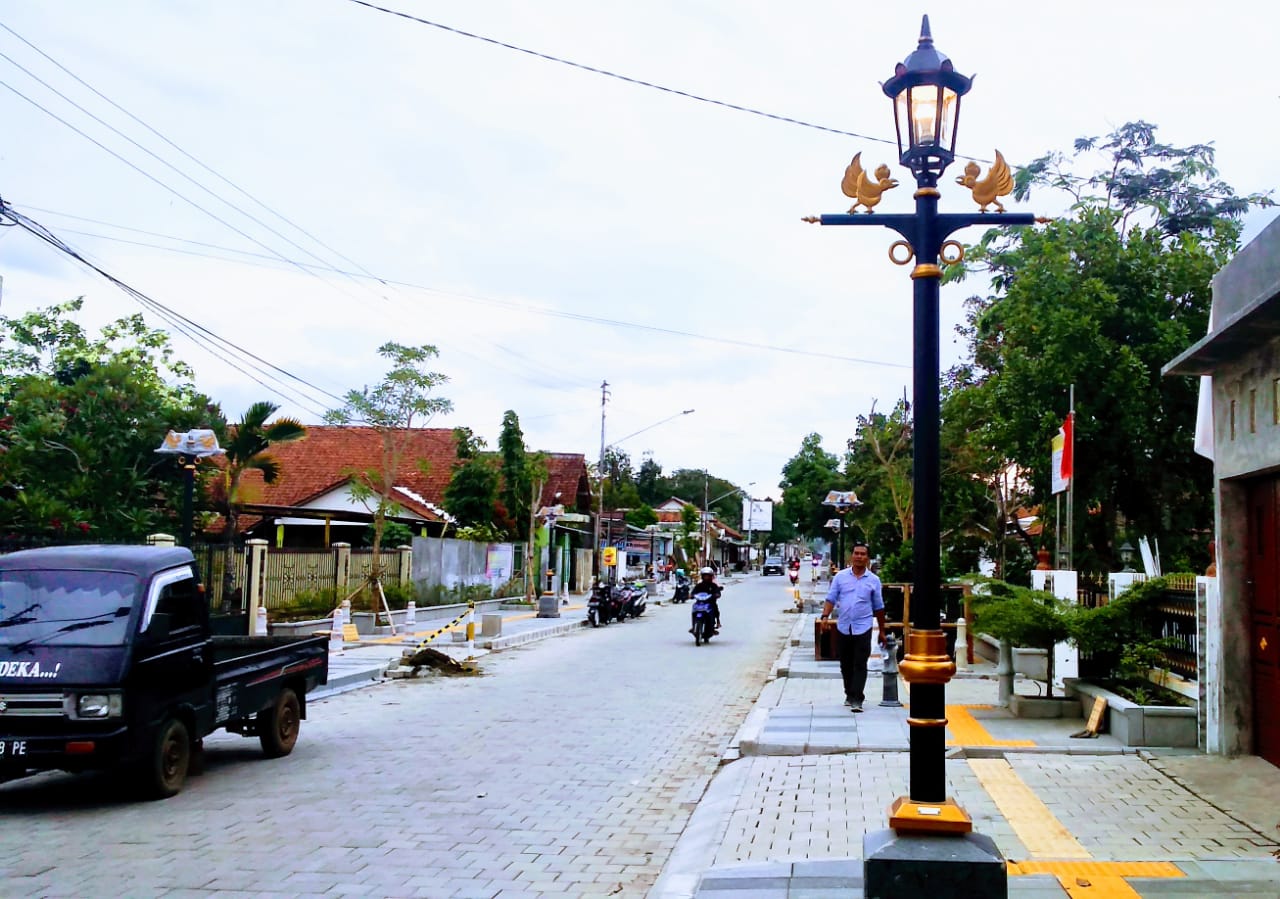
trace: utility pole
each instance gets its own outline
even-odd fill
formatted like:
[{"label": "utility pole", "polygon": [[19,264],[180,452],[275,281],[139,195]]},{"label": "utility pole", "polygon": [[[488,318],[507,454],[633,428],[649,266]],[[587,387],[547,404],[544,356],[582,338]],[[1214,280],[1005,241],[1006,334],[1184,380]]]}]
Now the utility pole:
[{"label": "utility pole", "polygon": [[606,406],[609,395],[607,381],[602,381],[600,454],[599,459],[599,490],[597,516],[595,520],[593,554],[593,571],[598,581],[601,573],[601,563],[600,527],[604,508],[605,463],[605,436]]},{"label": "utility pole", "polygon": [[710,554],[707,537],[708,533],[708,519],[709,511],[707,507],[709,502],[709,473],[708,469],[704,468],[704,503],[702,513],[702,532],[703,566],[708,565]]}]

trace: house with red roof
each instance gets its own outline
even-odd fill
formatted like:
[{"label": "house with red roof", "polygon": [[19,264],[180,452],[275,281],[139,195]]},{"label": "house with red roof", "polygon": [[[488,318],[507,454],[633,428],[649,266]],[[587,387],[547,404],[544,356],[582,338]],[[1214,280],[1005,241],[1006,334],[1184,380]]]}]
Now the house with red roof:
[{"label": "house with red roof", "polygon": [[[382,471],[384,452],[383,439],[377,428],[349,426],[308,426],[305,439],[272,447],[270,451],[279,464],[281,473],[275,484],[264,484],[260,472],[247,471],[242,480],[240,527],[243,537],[262,537],[281,547],[326,547],[340,541],[359,544],[373,518],[373,503],[366,504],[352,496],[351,483],[363,471]],[[457,460],[457,443],[452,428],[398,429],[393,436],[402,450],[391,493],[400,510],[388,519],[405,524],[422,536],[444,536],[451,523],[443,507],[444,495]],[[566,512],[586,514],[591,510],[591,488],[584,454],[544,453],[549,473],[537,507],[563,505]],[[224,524],[219,520],[209,531],[218,532]]]}]

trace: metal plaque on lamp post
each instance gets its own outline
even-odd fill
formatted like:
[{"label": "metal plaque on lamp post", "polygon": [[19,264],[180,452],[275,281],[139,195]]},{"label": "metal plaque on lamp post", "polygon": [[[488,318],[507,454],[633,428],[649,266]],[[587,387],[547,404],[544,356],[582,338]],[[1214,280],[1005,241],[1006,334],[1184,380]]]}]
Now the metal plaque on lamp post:
[{"label": "metal plaque on lamp post", "polygon": [[154,451],[158,453],[177,456],[177,460],[184,470],[184,494],[181,544],[190,548],[191,540],[193,509],[194,473],[196,465],[200,459],[226,453],[219,445],[214,431],[210,429],[195,429],[180,433],[170,430],[166,435],[160,447]]}]

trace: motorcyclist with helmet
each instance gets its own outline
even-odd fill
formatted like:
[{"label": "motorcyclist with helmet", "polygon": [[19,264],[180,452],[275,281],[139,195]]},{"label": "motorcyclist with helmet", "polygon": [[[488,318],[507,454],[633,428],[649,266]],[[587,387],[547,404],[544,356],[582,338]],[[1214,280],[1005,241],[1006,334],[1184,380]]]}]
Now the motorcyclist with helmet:
[{"label": "motorcyclist with helmet", "polygon": [[[693,586],[691,593],[695,600],[698,594],[708,594],[710,603],[714,617],[716,631],[719,631],[721,624],[718,601],[724,589],[714,581],[715,573],[714,569],[708,566],[700,570],[700,581]],[[693,633],[692,625],[689,632]]]}]

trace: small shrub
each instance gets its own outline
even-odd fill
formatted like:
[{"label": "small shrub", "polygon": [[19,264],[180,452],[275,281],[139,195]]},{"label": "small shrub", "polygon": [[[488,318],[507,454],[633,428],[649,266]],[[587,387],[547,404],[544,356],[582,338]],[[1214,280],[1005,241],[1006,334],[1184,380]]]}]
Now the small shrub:
[{"label": "small shrub", "polygon": [[331,616],[334,609],[339,605],[347,594],[330,587],[298,592],[288,602],[270,611],[271,619],[278,621],[298,621],[325,618]]},{"label": "small shrub", "polygon": [[974,594],[971,605],[975,618],[975,629],[988,634],[1011,646],[1046,650],[1047,695],[1052,696],[1054,673],[1054,645],[1072,638],[1073,619],[1078,613],[1079,607],[1059,599],[1048,593],[989,579],[981,579],[988,590],[983,594]]}]

